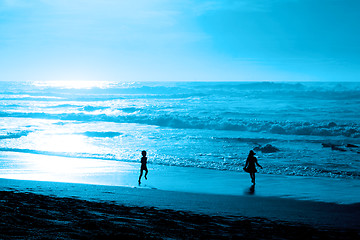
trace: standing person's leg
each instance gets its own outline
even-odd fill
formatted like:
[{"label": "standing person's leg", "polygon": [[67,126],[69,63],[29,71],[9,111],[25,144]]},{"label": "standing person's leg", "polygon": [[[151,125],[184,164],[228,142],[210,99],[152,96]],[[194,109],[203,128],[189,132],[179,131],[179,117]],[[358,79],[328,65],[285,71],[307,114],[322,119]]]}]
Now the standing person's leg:
[{"label": "standing person's leg", "polygon": [[145,169],[145,176],[144,176],[147,181],[147,179],[148,169]]},{"label": "standing person's leg", "polygon": [[250,175],[252,183],[255,183],[255,173],[250,173]]}]

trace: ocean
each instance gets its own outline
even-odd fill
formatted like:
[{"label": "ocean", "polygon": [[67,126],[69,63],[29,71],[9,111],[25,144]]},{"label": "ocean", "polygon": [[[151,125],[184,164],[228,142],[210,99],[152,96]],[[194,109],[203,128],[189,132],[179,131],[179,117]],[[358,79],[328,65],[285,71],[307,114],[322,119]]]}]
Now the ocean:
[{"label": "ocean", "polygon": [[147,151],[149,165],[158,165],[213,169],[219,171],[229,171],[242,172],[247,155],[251,149],[255,150],[259,162],[263,167],[261,174],[322,177],[332,179],[360,179],[360,83],[258,82],[92,82],[49,81],[45,82],[11,82],[1,81],[0,86],[0,144],[1,160],[10,155],[32,154],[40,157],[55,156],[69,158],[94,159],[125,162],[139,162],[142,149]]}]

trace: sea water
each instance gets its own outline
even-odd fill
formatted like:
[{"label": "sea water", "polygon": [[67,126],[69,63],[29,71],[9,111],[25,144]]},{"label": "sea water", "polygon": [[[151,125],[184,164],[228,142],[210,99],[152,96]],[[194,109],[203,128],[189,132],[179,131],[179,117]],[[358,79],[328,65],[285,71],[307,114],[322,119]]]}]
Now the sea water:
[{"label": "sea water", "polygon": [[311,83],[237,82],[92,82],[47,81],[49,82],[0,82],[0,151],[3,159],[9,154],[15,155],[31,154],[47,160],[51,166],[51,157],[94,159],[125,162],[140,162],[142,149],[147,151],[149,165],[176,166],[212,169],[219,171],[242,171],[248,152],[255,148],[259,162],[265,168],[259,171],[264,174],[325,177],[331,179],[335,178],[360,180],[360,83]]}]

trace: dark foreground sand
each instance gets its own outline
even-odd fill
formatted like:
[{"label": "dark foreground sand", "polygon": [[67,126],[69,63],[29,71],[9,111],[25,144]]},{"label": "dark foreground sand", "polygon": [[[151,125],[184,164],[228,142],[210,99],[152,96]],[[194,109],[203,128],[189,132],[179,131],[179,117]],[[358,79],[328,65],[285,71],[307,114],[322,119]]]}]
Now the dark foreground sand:
[{"label": "dark foreground sand", "polygon": [[0,239],[7,239],[251,239],[360,239],[359,229],[345,229],[325,227],[314,227],[305,224],[273,221],[262,218],[253,218],[237,216],[226,217],[222,216],[213,216],[188,212],[171,210],[161,210],[156,208],[138,207],[130,207],[108,202],[88,201],[71,198],[64,198],[17,191],[0,191]]}]

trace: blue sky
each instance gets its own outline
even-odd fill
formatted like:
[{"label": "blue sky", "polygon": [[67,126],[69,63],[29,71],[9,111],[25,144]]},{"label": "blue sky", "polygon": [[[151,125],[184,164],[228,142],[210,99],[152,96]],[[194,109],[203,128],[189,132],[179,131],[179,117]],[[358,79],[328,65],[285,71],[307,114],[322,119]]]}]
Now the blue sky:
[{"label": "blue sky", "polygon": [[0,80],[98,80],[121,81],[360,81],[360,75],[360,1],[354,0],[210,0],[195,1],[181,0],[143,0],[131,1],[107,0],[0,0]]}]

